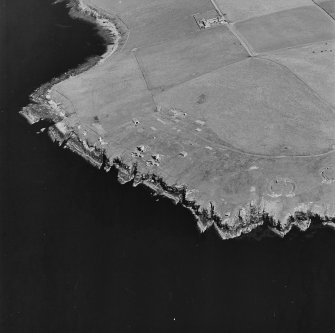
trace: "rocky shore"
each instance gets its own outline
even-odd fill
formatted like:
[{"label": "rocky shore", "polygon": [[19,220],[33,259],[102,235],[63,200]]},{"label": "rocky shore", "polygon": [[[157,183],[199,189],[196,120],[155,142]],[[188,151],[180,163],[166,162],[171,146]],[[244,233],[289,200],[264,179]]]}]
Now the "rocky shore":
[{"label": "rocky shore", "polygon": [[[210,227],[214,227],[223,239],[233,238],[248,233],[261,226],[266,226],[278,236],[283,237],[294,227],[305,232],[313,223],[334,228],[335,224],[335,206],[327,204],[321,205],[312,201],[304,202],[295,202],[284,210],[282,201],[270,199],[262,195],[242,205],[236,204],[235,208],[225,213],[218,209],[216,202],[210,199],[206,201],[194,195],[199,189],[180,182],[171,182],[164,177],[164,173],[159,171],[159,155],[152,155],[149,168],[147,163],[142,162],[144,153],[138,148],[135,155],[125,154],[123,149],[113,146],[113,152],[107,149],[108,140],[101,135],[87,138],[80,122],[72,120],[72,114],[57,101],[52,98],[51,89],[57,84],[86,72],[94,67],[102,64],[123,47],[127,41],[129,32],[126,24],[117,16],[113,17],[106,11],[87,4],[80,0],[71,0],[69,3],[71,16],[93,22],[98,26],[108,45],[105,55],[95,57],[79,67],[68,72],[37,89],[31,96],[31,103],[26,107],[22,109],[21,114],[32,124],[42,120],[51,121],[47,131],[51,139],[81,156],[95,167],[109,171],[111,167],[118,169],[118,178],[121,183],[132,182],[134,186],[142,184],[152,190],[155,194],[166,197],[190,210],[196,218],[199,229],[203,232]],[[289,181],[278,178],[275,184],[261,185],[271,189],[274,196],[290,198],[295,195],[295,189],[289,190],[285,188],[291,186]],[[183,120],[178,118],[176,122],[180,124]],[[277,190],[279,181],[281,188]],[[201,126],[196,130],[201,131]],[[162,122],[167,121],[160,118]]]}]

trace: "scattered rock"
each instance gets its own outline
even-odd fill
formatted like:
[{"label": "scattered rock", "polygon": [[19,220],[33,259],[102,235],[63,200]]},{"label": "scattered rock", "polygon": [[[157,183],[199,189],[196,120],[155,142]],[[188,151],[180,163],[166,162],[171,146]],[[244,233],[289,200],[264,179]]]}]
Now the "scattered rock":
[{"label": "scattered rock", "polygon": [[104,141],[101,137],[99,137],[99,141],[101,145],[107,145],[108,143]]},{"label": "scattered rock", "polygon": [[179,153],[180,156],[185,157],[189,154],[188,153],[184,151],[183,151]]},{"label": "scattered rock", "polygon": [[200,125],[202,126],[205,125],[205,121],[200,120],[196,120],[195,122]]},{"label": "scattered rock", "polygon": [[135,126],[139,125],[140,124],[139,120],[135,119],[132,120]]},{"label": "scattered rock", "polygon": [[159,166],[159,163],[153,160],[148,160],[146,163],[147,166]]},{"label": "scattered rock", "polygon": [[143,158],[143,154],[140,153],[136,151],[134,152],[133,152],[130,154],[134,157],[141,158]]},{"label": "scattered rock", "polygon": [[153,154],[152,157],[155,161],[160,161],[161,159],[161,155],[159,154]]},{"label": "scattered rock", "polygon": [[183,110],[176,109],[174,108],[170,110],[173,114],[173,117],[185,118],[187,115],[187,113],[182,111]]},{"label": "scattered rock", "polygon": [[137,147],[137,150],[140,152],[145,152],[146,151],[146,147],[143,145],[141,145]]}]

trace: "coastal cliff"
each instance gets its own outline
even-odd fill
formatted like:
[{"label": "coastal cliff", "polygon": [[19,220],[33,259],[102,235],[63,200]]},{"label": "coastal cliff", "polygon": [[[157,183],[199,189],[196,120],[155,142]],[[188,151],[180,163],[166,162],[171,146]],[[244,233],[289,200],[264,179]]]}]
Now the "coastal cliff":
[{"label": "coastal cliff", "polygon": [[[200,30],[192,16],[193,12],[213,10],[210,2],[198,0],[190,9],[187,3],[180,11],[184,20],[177,20],[181,36],[175,35],[174,26],[154,24],[145,16],[134,23],[129,18],[123,19],[121,9],[115,14],[88,1],[69,1],[70,16],[96,22],[109,47],[103,56],[94,58],[37,89],[31,96],[32,102],[20,112],[32,124],[44,119],[50,121],[48,132],[51,139],[81,156],[96,167],[108,171],[112,168],[118,169],[118,178],[121,183],[132,182],[134,186],[142,184],[157,194],[168,198],[190,210],[195,217],[201,232],[213,226],[224,240],[248,233],[261,226],[266,226],[279,236],[285,236],[294,226],[304,232],[313,224],[335,227],[335,176],[333,146],[325,124],[333,122],[332,108],[282,66],[273,63],[264,56],[252,58],[228,27],[222,26],[204,31]],[[292,108],[312,111],[304,115],[310,136],[301,129],[300,113],[294,117],[300,122],[294,135],[288,122],[276,118],[280,131],[267,121],[269,115],[258,114],[256,119],[238,113],[239,96],[229,97],[233,90],[246,92],[255,89],[242,106],[268,104],[273,108],[287,108],[296,103]],[[282,83],[266,91],[271,83],[265,81],[272,75],[285,81],[294,94],[278,91]],[[315,123],[314,115],[317,110],[325,122],[310,128],[308,123]],[[249,125],[268,130],[258,137],[255,133],[250,136],[244,134],[254,131]],[[245,82],[244,75],[250,80],[259,76],[256,89]],[[143,32],[136,38],[130,37],[136,23]],[[324,137],[312,140],[321,127],[326,128]],[[224,41],[224,48],[230,45],[223,57],[220,47]],[[226,91],[221,87],[228,87],[234,81],[237,86]],[[301,98],[312,95],[302,107]],[[238,120],[231,115],[230,110],[235,110]],[[284,95],[290,102],[278,101]],[[150,27],[151,38],[144,37]],[[217,110],[226,109],[221,115]]]}]

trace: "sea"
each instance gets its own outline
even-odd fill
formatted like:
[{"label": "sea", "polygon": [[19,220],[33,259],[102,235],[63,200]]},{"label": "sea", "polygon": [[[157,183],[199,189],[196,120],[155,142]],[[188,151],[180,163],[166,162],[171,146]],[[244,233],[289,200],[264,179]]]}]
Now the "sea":
[{"label": "sea", "polygon": [[333,229],[319,228],[305,232],[293,231],[284,239],[262,232],[232,240],[222,241],[213,229],[201,234],[191,213],[179,205],[155,196],[142,186],[133,188],[131,184],[120,185],[113,170],[108,173],[94,168],[77,155],[51,142],[44,129],[49,123],[43,122],[31,126],[18,112],[29,103],[29,95],[42,84],[81,64],[91,57],[103,54],[106,47],[95,26],[90,23],[70,18],[65,2],[54,4],[52,0],[0,0],[1,21],[0,70],[1,77],[0,132],[0,307],[2,333],[131,332],[250,332],[261,333],[318,332],[322,333],[335,332],[335,233]]}]

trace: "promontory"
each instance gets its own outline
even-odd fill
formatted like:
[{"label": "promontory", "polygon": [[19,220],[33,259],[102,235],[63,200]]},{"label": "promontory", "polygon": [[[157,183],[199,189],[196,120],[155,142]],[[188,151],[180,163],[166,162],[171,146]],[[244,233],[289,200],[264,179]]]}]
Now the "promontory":
[{"label": "promontory", "polygon": [[191,210],[195,216],[201,232],[213,226],[224,239],[236,237],[263,224],[282,237],[294,226],[304,231],[313,223],[335,227],[335,24],[335,1],[286,0],[74,0],[70,3],[72,15],[94,21],[106,35],[109,43],[106,53],[93,64],[87,65],[42,87],[32,95],[33,102],[20,112],[32,123],[47,118],[53,123],[48,129],[51,138],[78,153],[94,165],[108,170],[112,167],[118,169],[119,181],[146,185],[159,195],[165,196]]}]

